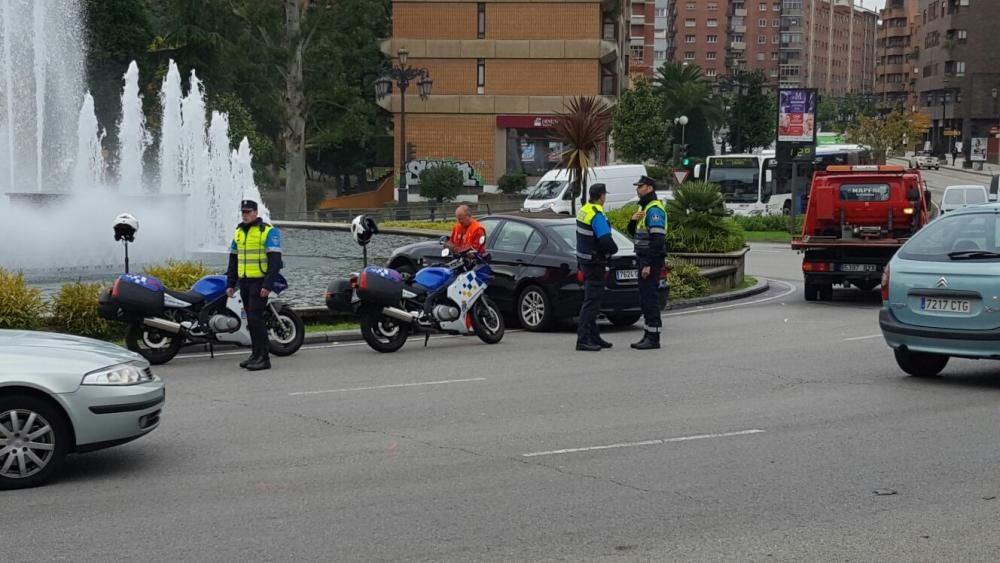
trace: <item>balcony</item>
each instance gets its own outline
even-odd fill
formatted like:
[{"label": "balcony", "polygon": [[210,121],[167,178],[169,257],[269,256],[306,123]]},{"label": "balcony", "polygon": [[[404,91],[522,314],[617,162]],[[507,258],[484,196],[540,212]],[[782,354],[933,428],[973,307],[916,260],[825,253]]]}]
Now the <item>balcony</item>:
[{"label": "balcony", "polygon": [[633,25],[645,25],[646,21],[645,15],[637,15],[633,14],[631,17],[630,22]]},{"label": "balcony", "polygon": [[734,51],[745,51],[746,49],[746,43],[744,42],[739,42],[735,41],[730,44],[730,48]]},{"label": "balcony", "polygon": [[735,33],[745,34],[747,31],[747,27],[744,25],[734,25],[731,30]]},{"label": "balcony", "polygon": [[737,17],[747,17],[748,15],[748,10],[745,8],[741,8],[739,9],[735,9],[733,15]]}]

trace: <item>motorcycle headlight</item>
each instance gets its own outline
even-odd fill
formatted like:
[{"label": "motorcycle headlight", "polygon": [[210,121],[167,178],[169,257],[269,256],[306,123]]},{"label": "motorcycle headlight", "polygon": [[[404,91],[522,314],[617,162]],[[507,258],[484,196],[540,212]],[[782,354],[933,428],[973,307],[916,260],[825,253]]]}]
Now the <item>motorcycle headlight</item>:
[{"label": "motorcycle headlight", "polygon": [[80,384],[85,385],[135,385],[152,381],[154,376],[151,371],[147,366],[136,363],[126,363],[104,368],[87,373]]}]

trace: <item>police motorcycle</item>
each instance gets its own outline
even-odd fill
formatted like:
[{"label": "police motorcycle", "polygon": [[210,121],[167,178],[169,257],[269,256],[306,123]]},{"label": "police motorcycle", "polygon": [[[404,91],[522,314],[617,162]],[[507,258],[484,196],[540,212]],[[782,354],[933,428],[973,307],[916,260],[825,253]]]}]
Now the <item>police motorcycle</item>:
[{"label": "police motorcycle", "polygon": [[[350,309],[358,314],[363,338],[370,347],[378,352],[389,353],[399,350],[411,334],[423,333],[425,347],[431,333],[474,335],[487,344],[496,344],[502,340],[505,329],[504,320],[496,306],[485,292],[493,273],[487,262],[474,250],[455,256],[449,248],[442,248],[441,257],[452,259],[441,266],[425,267],[407,280],[397,270],[369,265],[359,274],[352,274],[348,279],[333,281],[326,294],[327,307],[340,312]],[[360,215],[352,224],[351,232],[358,245],[366,246],[377,229],[374,220]],[[439,241],[443,244],[449,239],[446,235]]]},{"label": "police motorcycle", "polygon": [[[233,344],[250,347],[251,340],[242,299],[237,288],[232,297],[227,297],[227,278],[223,275],[209,275],[198,280],[189,291],[176,291],[166,287],[156,277],[128,273],[127,243],[133,241],[139,224],[134,217],[124,214],[115,219],[115,240],[122,240],[126,248],[126,273],[119,276],[112,287],[101,291],[98,303],[98,313],[101,318],[129,324],[125,342],[127,348],[141,355],[153,365],[164,364],[174,358],[184,344]],[[303,320],[289,307],[272,299],[288,288],[287,280],[279,274],[276,278],[265,314],[270,343],[269,352],[277,356],[287,356],[295,353],[304,343],[305,333]]]}]

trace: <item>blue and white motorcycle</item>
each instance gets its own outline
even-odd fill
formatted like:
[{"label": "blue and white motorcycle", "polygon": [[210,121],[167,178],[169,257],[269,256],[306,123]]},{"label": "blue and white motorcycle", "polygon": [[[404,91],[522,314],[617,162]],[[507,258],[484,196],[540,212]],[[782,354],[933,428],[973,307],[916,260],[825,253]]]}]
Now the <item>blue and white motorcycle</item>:
[{"label": "blue and white motorcycle", "polygon": [[[495,305],[485,293],[488,283],[492,278],[492,269],[475,251],[457,257],[443,266],[426,267],[417,272],[411,280],[405,280],[397,270],[381,267],[368,266],[359,275],[334,283],[327,294],[327,304],[331,309],[342,311],[349,307],[359,314],[363,338],[372,349],[385,353],[395,352],[403,346],[410,334],[425,333],[425,344],[431,333],[466,335],[474,334],[486,344],[497,344],[503,339],[505,328],[504,319]],[[450,250],[443,249],[442,256],[450,257]],[[427,306],[428,299],[433,301]]]},{"label": "blue and white motorcycle", "polygon": [[[151,276],[135,274],[123,274],[115,282],[113,287],[100,293],[98,313],[103,318],[127,323],[126,347],[142,356],[155,366],[170,361],[186,343],[231,344],[250,346],[251,340],[241,296],[237,290],[231,298],[226,296],[227,282],[226,276],[216,275],[206,276],[194,284],[190,291],[175,291],[165,287],[159,280]],[[269,301],[265,314],[270,342],[270,353],[279,356],[287,356],[295,353],[303,345],[305,334],[303,321],[290,307],[276,302],[272,297]],[[289,287],[284,277],[278,274],[271,296],[275,296]]]}]

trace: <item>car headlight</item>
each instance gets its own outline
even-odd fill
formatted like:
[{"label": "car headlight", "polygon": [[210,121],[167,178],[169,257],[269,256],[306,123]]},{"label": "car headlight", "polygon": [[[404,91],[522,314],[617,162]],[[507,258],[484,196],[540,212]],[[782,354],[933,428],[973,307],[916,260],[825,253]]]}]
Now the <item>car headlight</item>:
[{"label": "car headlight", "polygon": [[152,381],[154,376],[149,368],[143,364],[133,363],[126,363],[100,369],[86,374],[81,383],[83,385],[135,385]]}]

